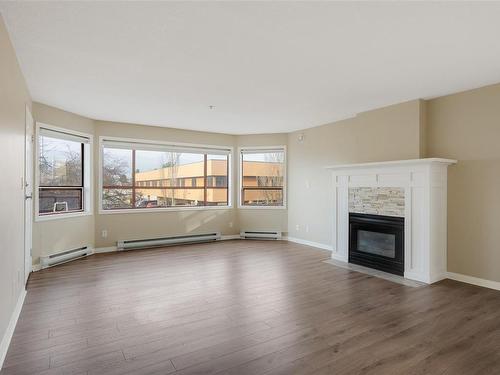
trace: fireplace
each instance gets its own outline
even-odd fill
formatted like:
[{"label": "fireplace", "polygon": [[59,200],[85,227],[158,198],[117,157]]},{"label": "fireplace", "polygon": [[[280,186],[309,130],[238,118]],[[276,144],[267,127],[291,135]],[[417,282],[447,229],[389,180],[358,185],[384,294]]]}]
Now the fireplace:
[{"label": "fireplace", "polygon": [[349,213],[349,262],[403,276],[404,272],[404,217],[399,217],[367,214],[355,213]]},{"label": "fireplace", "polygon": [[[447,274],[447,169],[455,160],[432,158],[424,159],[391,161],[330,166],[334,188],[332,193],[333,203],[331,210],[333,228],[331,258],[341,262],[356,261],[361,254],[366,262],[370,254],[357,247],[356,229],[353,237],[355,247],[350,244],[350,232],[349,213],[375,214],[398,217],[404,217],[404,226],[403,219],[398,219],[401,231],[399,236],[392,237],[395,245],[399,245],[400,255],[393,258],[373,255],[376,260],[384,260],[384,266],[398,264],[398,273],[409,279],[429,284],[445,279]],[[372,191],[367,197],[363,188],[355,192],[357,196],[350,202],[350,191],[359,187],[375,188],[378,202],[385,200],[384,193],[379,187],[399,188],[404,190],[404,209],[402,213],[387,211],[388,205],[382,203],[383,210],[379,210],[380,205],[366,208],[365,202],[376,194]],[[362,239],[365,241],[366,233],[362,233]],[[393,231],[394,225],[388,227]],[[353,252],[350,256],[350,246]]]}]

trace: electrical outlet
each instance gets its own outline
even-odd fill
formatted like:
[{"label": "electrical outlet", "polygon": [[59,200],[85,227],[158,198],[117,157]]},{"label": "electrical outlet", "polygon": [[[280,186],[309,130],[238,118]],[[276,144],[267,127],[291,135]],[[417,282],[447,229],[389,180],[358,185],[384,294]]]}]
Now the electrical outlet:
[{"label": "electrical outlet", "polygon": [[229,224],[228,224],[231,229],[233,226],[233,222],[229,222]]},{"label": "electrical outlet", "polygon": [[103,229],[101,234],[102,238],[107,238],[108,234],[108,231],[105,229]]},{"label": "electrical outlet", "polygon": [[306,233],[309,233],[309,226],[307,225],[306,224],[305,229]]},{"label": "electrical outlet", "polygon": [[311,181],[307,180],[305,182],[305,186],[308,190],[310,187],[310,182]]},{"label": "electrical outlet", "polygon": [[298,231],[300,230],[300,226],[298,223],[295,228],[297,232]]}]

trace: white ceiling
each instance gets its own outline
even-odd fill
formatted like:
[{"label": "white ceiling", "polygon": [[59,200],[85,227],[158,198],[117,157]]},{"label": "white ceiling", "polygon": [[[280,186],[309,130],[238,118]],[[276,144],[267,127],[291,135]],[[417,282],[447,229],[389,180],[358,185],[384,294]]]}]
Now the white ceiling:
[{"label": "white ceiling", "polygon": [[500,3],[427,3],[240,2],[69,3],[21,2],[0,2],[0,10],[5,20],[31,93],[34,100],[96,119],[238,134],[285,132],[311,127],[346,118],[363,111],[412,99],[433,97],[494,83],[500,82]]}]

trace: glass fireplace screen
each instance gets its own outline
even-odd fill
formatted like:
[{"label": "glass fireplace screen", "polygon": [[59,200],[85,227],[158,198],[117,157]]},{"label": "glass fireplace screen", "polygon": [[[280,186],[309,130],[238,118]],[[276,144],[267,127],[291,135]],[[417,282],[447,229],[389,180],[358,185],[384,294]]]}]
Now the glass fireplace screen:
[{"label": "glass fireplace screen", "polygon": [[396,258],[396,234],[375,232],[364,230],[358,229],[357,236],[358,240],[357,245],[357,250],[366,253],[373,254],[390,258]]}]

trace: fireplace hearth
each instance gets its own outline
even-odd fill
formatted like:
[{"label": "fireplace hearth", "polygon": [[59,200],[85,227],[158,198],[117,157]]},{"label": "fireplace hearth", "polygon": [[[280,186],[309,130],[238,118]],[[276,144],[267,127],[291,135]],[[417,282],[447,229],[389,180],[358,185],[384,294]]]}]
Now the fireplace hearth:
[{"label": "fireplace hearth", "polygon": [[367,214],[355,213],[349,213],[349,262],[402,276],[404,275],[404,217],[399,217]]}]

